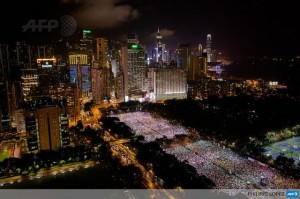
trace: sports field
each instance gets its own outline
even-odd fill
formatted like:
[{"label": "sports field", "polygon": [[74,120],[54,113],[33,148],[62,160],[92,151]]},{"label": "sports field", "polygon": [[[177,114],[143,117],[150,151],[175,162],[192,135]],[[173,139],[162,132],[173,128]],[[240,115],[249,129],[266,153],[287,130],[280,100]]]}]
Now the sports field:
[{"label": "sports field", "polygon": [[292,138],[271,144],[265,147],[265,155],[271,155],[273,159],[276,159],[279,155],[283,153],[285,157],[292,158],[296,161],[299,161],[300,157],[300,137],[296,137]]},{"label": "sports field", "polygon": [[9,157],[9,153],[11,152],[7,151],[0,151],[0,162],[1,162],[5,159]]}]

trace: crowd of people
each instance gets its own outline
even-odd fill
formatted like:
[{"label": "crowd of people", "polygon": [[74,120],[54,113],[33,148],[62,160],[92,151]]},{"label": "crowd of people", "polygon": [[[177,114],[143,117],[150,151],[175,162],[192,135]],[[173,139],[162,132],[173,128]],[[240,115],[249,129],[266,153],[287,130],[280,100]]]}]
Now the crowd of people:
[{"label": "crowd of people", "polygon": [[[292,178],[282,176],[277,170],[242,157],[228,148],[217,143],[202,140],[195,142],[181,143],[161,146],[167,153],[175,155],[180,161],[187,161],[191,166],[195,167],[200,175],[204,175],[212,180],[216,184],[216,188],[221,189],[252,189],[256,188],[273,189],[300,188],[300,183]],[[134,112],[132,113],[118,114],[117,117],[131,128],[135,134],[144,136],[146,142],[151,142],[164,137],[171,139],[175,137],[175,135],[187,135],[191,133],[181,126],[172,124],[168,121],[161,118],[157,118],[148,113],[142,112]]]},{"label": "crowd of people", "polygon": [[153,117],[150,113],[144,112],[132,112],[134,113],[129,113],[114,115],[119,118],[121,122],[123,122],[131,128],[136,135],[140,135],[144,136],[146,142],[150,142],[155,141],[155,140],[160,138],[167,137],[168,139],[172,139],[175,135],[186,134],[188,134],[187,130],[186,130],[182,127],[178,125],[173,125],[169,122],[168,121],[161,118],[157,118]]},{"label": "crowd of people", "polygon": [[218,145],[218,144],[205,141],[204,140],[188,144],[184,146],[168,147],[165,146],[164,149],[167,153],[175,155],[180,161],[188,161],[188,163],[196,168],[199,174],[204,175],[216,183],[216,188],[225,189],[252,189],[256,188],[273,189],[299,188],[299,182],[289,177],[284,177],[277,171],[273,169],[242,157],[229,149]]}]

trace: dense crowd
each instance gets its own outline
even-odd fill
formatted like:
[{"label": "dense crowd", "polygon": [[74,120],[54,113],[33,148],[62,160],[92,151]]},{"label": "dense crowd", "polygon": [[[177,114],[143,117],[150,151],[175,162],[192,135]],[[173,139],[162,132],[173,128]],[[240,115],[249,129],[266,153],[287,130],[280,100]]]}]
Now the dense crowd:
[{"label": "dense crowd", "polygon": [[[236,153],[227,148],[216,143],[201,140],[200,141],[183,145],[179,144],[161,147],[168,153],[174,155],[181,161],[187,161],[191,166],[195,167],[200,175],[204,175],[212,180],[216,184],[216,188],[223,189],[251,189],[256,188],[273,189],[300,188],[300,182],[288,177],[284,177],[276,170],[247,159],[240,156]],[[131,128],[136,135],[142,135],[145,137],[145,141],[150,142],[165,136],[169,139],[173,139],[175,135],[184,134],[189,134],[189,132],[181,126],[172,124],[165,119],[152,117],[149,113],[139,112],[135,112],[133,113],[120,114],[116,116]]]},{"label": "dense crowd", "polygon": [[121,122],[123,122],[131,128],[136,135],[140,135],[144,136],[146,142],[149,142],[154,141],[159,138],[167,137],[168,139],[172,139],[175,135],[186,134],[188,134],[187,130],[186,130],[182,127],[178,125],[173,125],[168,122],[168,121],[161,118],[157,118],[153,117],[148,113],[144,112],[136,112],[132,113],[113,115],[119,118]]},{"label": "dense crowd", "polygon": [[188,163],[196,168],[199,174],[206,176],[215,182],[217,188],[224,189],[242,189],[265,188],[278,189],[295,188],[299,188],[300,184],[295,180],[287,177],[283,177],[279,172],[273,169],[242,157],[229,149],[224,147],[222,148],[217,144],[204,141],[199,141],[194,143],[183,146],[169,147],[164,147],[164,150],[168,153],[173,154],[181,161],[188,161]]}]

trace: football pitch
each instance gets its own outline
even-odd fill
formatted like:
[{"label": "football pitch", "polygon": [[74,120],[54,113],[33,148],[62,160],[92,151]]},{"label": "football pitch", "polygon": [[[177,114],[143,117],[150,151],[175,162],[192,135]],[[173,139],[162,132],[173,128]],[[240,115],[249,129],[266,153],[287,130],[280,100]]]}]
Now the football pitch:
[{"label": "football pitch", "polygon": [[9,157],[9,151],[0,151],[0,162],[1,162],[5,159]]},{"label": "football pitch", "polygon": [[269,155],[271,155],[273,159],[276,159],[280,154],[284,154],[285,157],[292,158],[296,161],[299,161],[300,157],[300,137],[296,137],[292,138],[271,144],[265,147],[265,152],[264,154],[268,156]]}]

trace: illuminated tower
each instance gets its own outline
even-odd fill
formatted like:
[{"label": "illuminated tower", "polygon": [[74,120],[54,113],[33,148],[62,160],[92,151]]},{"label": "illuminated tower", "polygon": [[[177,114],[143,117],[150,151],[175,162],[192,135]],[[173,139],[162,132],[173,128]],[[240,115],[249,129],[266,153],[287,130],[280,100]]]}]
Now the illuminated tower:
[{"label": "illuminated tower", "polygon": [[198,47],[198,56],[202,57],[203,48],[201,44],[199,44]]},{"label": "illuminated tower", "polygon": [[211,56],[212,52],[211,47],[211,36],[209,33],[207,36],[207,42],[206,40],[207,44],[206,42],[207,57],[207,62],[211,62]]},{"label": "illuminated tower", "polygon": [[96,41],[97,46],[96,47],[96,58],[99,62],[101,66],[102,67],[109,68],[109,57],[108,40],[105,38],[97,38]]},{"label": "illuminated tower", "polygon": [[90,73],[89,69],[90,67],[88,63],[88,55],[86,54],[76,54],[72,55],[69,55],[70,73],[70,77],[71,83],[75,84],[78,90],[79,94],[79,98],[85,98],[89,96],[90,88]]},{"label": "illuminated tower", "polygon": [[121,52],[122,56],[121,57],[121,61],[122,71],[124,75],[124,87],[125,101],[127,101],[128,96],[132,95],[136,95],[140,94],[143,88],[144,75],[145,67],[145,48],[141,45],[138,43],[137,36],[136,34],[128,34],[127,37],[127,47],[123,47]]},{"label": "illuminated tower", "polygon": [[157,62],[161,62],[163,61],[162,57],[163,53],[162,35],[160,34],[159,27],[157,32],[156,39],[156,45],[157,51],[156,60]]}]

